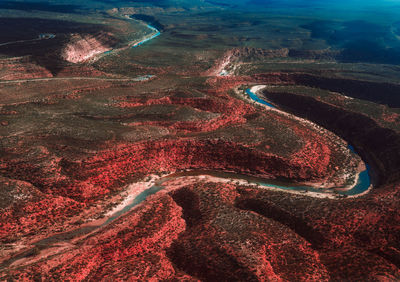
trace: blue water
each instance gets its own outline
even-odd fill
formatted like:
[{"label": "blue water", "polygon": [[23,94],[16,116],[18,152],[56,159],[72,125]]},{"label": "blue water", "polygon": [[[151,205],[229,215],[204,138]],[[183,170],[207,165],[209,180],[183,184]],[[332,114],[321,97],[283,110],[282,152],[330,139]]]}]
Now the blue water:
[{"label": "blue water", "polygon": [[355,149],[352,145],[348,144],[348,149],[352,152],[356,154],[356,153]]},{"label": "blue water", "polygon": [[[150,25],[147,25],[147,27],[156,33],[150,37],[143,40],[133,45],[132,48],[134,48],[140,46],[149,41],[161,35],[160,31],[159,31],[154,27]],[[113,49],[110,50],[103,53],[105,55],[107,55],[113,52],[115,50]]]},{"label": "blue water", "polygon": [[143,40],[133,45],[132,48],[134,48],[140,46],[149,41],[161,35],[161,32],[159,31],[154,27],[148,24],[147,23],[147,27],[156,33],[150,37]]},{"label": "blue water", "polygon": [[[367,169],[366,170],[359,173],[359,178],[357,184],[351,190],[345,191],[335,191],[337,194],[341,195],[352,196],[356,195],[361,194],[368,190],[371,184],[369,172],[369,168],[366,164]],[[256,184],[258,184],[262,186],[275,188],[279,189],[297,191],[302,192],[306,191],[311,192],[324,193],[324,191],[320,189],[307,186],[288,186],[265,183],[260,182]],[[330,189],[330,191],[334,191],[335,189]]]},{"label": "blue water", "polygon": [[359,178],[356,186],[352,189],[348,191],[341,192],[341,194],[350,196],[353,195],[357,195],[367,191],[371,184],[370,176],[369,171],[370,169],[368,165],[366,163],[366,170],[362,171],[359,175]]},{"label": "blue water", "polygon": [[276,108],[275,106],[265,101],[266,100],[261,99],[254,93],[249,89],[247,89],[246,92],[252,100],[253,100],[259,103],[267,106],[272,108]]},{"label": "blue water", "polygon": [[[355,187],[351,190],[344,192],[343,193],[343,194],[350,195],[356,195],[361,193],[365,191],[364,186],[368,185],[368,188],[371,184],[370,173],[370,169],[369,165],[365,163],[366,169],[359,174],[359,179],[356,187]],[[352,145],[348,144],[348,149],[355,154],[357,154],[356,150],[355,149]]]},{"label": "blue water", "polygon": [[[371,184],[369,172],[369,167],[366,163],[366,170],[359,173],[359,178],[357,184],[351,190],[345,191],[337,191],[333,188],[334,189],[323,190],[316,188],[308,186],[293,186],[281,184],[275,184],[258,181],[248,181],[251,183],[255,183],[262,186],[274,188],[283,190],[303,192],[314,192],[319,193],[334,192],[340,195],[348,196],[352,196],[360,194],[368,190]],[[157,184],[139,194],[132,202],[132,203],[126,206],[120,211],[116,213],[105,222],[103,226],[113,221],[122,215],[130,211],[130,210],[144,201],[150,196],[160,191],[165,188],[161,184]],[[260,98],[248,88],[246,91],[250,98],[259,103],[268,106],[272,108],[276,108],[275,106],[267,102]],[[228,175],[228,173],[221,173],[220,177],[235,177]],[[352,152],[356,154],[355,150],[353,146],[349,144],[348,147]],[[207,172],[203,172],[201,173],[207,175]],[[171,179],[171,176],[166,178],[167,179]],[[244,180],[247,177],[242,176]],[[210,175],[214,175],[211,172]],[[163,183],[160,180],[159,183]],[[224,176],[225,174],[229,176]]]},{"label": "blue water", "polygon": [[142,76],[137,77],[133,80],[138,81],[146,81],[151,79],[152,78],[156,76],[154,75],[144,75]]},{"label": "blue water", "polygon": [[150,188],[144,191],[137,196],[132,202],[132,203],[126,206],[120,211],[117,212],[104,223],[101,225],[103,226],[108,224],[113,221],[120,216],[130,211],[130,210],[144,201],[150,196],[158,192],[163,189],[164,189],[164,187],[156,185],[155,185]]},{"label": "blue water", "polygon": [[[370,168],[366,163],[365,165],[367,169],[359,173],[359,178],[357,183],[351,190],[345,191],[335,191],[341,195],[348,195],[346,196],[356,195],[360,194],[368,190],[371,184],[370,173]],[[304,191],[317,192],[321,192],[321,190],[315,188],[304,186],[284,186],[272,184],[264,183],[257,183],[263,186],[271,187],[281,189],[287,190]],[[275,106],[267,102],[260,98],[254,93],[249,89],[247,89],[246,92],[252,100],[261,104],[266,105],[273,108],[277,108]],[[357,154],[353,146],[348,143],[348,148],[355,154]]]}]

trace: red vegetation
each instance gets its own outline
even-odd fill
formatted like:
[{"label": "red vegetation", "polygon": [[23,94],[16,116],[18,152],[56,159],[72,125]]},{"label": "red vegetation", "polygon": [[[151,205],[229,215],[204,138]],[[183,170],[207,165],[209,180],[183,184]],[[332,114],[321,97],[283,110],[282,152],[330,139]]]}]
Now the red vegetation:
[{"label": "red vegetation", "polygon": [[[157,171],[171,171],[187,169],[230,170],[238,173],[263,175],[270,178],[281,177],[303,181],[316,181],[327,174],[326,160],[330,156],[324,151],[313,151],[315,160],[324,159],[313,166],[295,157],[287,159],[236,144],[220,140],[200,140],[182,139],[180,140],[167,140],[160,142],[145,142],[128,145],[114,145],[113,149],[100,152],[95,156],[76,162],[55,160],[44,165],[38,161],[36,165],[14,159],[3,162],[2,171],[11,177],[26,180],[40,188],[42,192],[52,196],[40,201],[29,202],[23,206],[13,205],[4,210],[1,221],[3,233],[1,239],[6,241],[10,239],[10,233],[21,236],[46,228],[50,231],[60,229],[60,225],[63,221],[67,229],[66,217],[79,214],[85,205],[101,199],[113,191],[117,191],[132,178],[145,175]],[[49,227],[49,220],[53,224]]]},{"label": "red vegetation", "polygon": [[[399,185],[380,187],[363,198],[339,201],[315,198],[229,184],[200,182],[185,185],[185,178],[179,188],[167,182],[164,190],[150,197],[131,211],[86,237],[72,240],[62,232],[74,232],[86,220],[97,217],[116,202],[113,198],[128,184],[153,173],[191,169],[222,170],[274,178],[286,178],[299,181],[321,182],[335,176],[334,166],[345,157],[339,150],[330,135],[321,136],[320,132],[287,117],[270,111],[263,111],[227,93],[234,87],[253,82],[278,84],[291,83],[292,77],[285,74],[270,74],[251,77],[232,77],[210,78],[206,81],[210,88],[197,96],[169,93],[159,98],[128,96],[106,96],[110,106],[103,111],[76,114],[76,103],[89,92],[92,99],[99,92],[112,89],[112,83],[72,90],[65,94],[53,95],[51,102],[57,106],[60,98],[70,98],[71,111],[83,121],[97,122],[113,133],[102,141],[68,134],[56,136],[39,132],[16,140],[12,145],[1,147],[0,164],[2,195],[0,222],[0,240],[7,250],[3,250],[0,279],[29,280],[41,279],[48,280],[199,280],[208,281],[229,280],[264,281],[268,280],[303,281],[400,279],[399,266],[400,234],[398,209]],[[205,112],[214,114],[211,120],[194,119],[187,121],[168,120],[162,115],[156,116],[157,120],[129,121],[136,109],[146,109],[158,105],[173,106],[190,109],[190,113]],[[167,128],[170,135],[157,139],[140,138],[132,143],[119,137],[139,124]],[[279,154],[272,150],[276,144],[268,139],[274,127],[266,122],[275,122],[296,145]],[[56,243],[33,243],[61,232]],[[7,118],[21,115],[19,107],[18,111],[4,109],[2,113]],[[247,139],[253,132],[256,140],[241,140],[239,131],[244,129]],[[67,68],[62,76],[74,74],[74,68]],[[355,166],[355,161],[346,160],[346,164]],[[27,248],[18,253],[18,246]],[[129,93],[130,85],[124,85]],[[99,103],[105,103],[102,95]]]},{"label": "red vegetation", "polygon": [[[19,149],[9,148],[1,158],[0,171],[9,178],[20,179],[30,183],[44,194],[46,200],[56,199],[56,201],[67,202],[71,201],[72,209],[63,204],[59,206],[60,212],[72,217],[80,214],[85,207],[103,200],[109,195],[118,192],[129,182],[154,172],[183,170],[188,169],[228,170],[240,173],[262,175],[269,178],[281,177],[295,180],[316,182],[326,179],[334,173],[329,169],[333,154],[329,148],[330,140],[303,126],[299,126],[296,122],[274,113],[266,112],[267,118],[274,118],[283,126],[290,128],[298,140],[303,140],[304,144],[301,149],[284,157],[258,149],[254,145],[247,145],[232,141],[209,137],[171,138],[155,141],[142,141],[133,143],[109,142],[100,146],[96,151],[85,158],[80,153],[74,159],[68,154],[74,147],[57,142],[49,146],[58,154],[53,153],[43,146],[33,147],[28,139],[19,144]],[[245,124],[250,116],[257,113],[254,107],[226,94],[227,90],[244,82],[248,78],[222,78],[215,80],[210,79],[209,83],[216,87],[216,91],[210,91],[203,97],[180,97],[172,95],[157,99],[151,98],[121,97],[117,99],[117,107],[130,108],[170,104],[218,114],[216,118],[209,121],[191,121],[187,122],[165,121],[147,121],[142,124],[164,126],[182,133],[201,131],[213,131],[223,127]],[[11,233],[25,236],[42,230],[43,236],[64,228],[68,229],[77,219],[66,220],[64,216],[50,217],[51,226],[47,220],[38,220],[51,208],[45,200],[31,213],[17,213],[21,206],[11,205],[4,210],[1,224],[9,224],[0,240],[8,241]],[[68,97],[77,99],[81,95],[102,90],[90,88],[72,92]],[[36,205],[40,201],[35,201],[26,205]],[[36,224],[31,224],[34,218],[38,218]],[[98,120],[106,118],[99,115]],[[44,141],[49,137],[43,136]]]},{"label": "red vegetation", "polygon": [[156,121],[136,122],[132,125],[156,125],[166,127],[171,130],[177,130],[185,132],[204,131],[213,131],[224,126],[234,124],[242,124],[246,122],[244,116],[255,112],[254,108],[237,99],[233,99],[226,94],[224,95],[213,96],[213,98],[186,98],[170,96],[164,96],[163,98],[155,99],[138,98],[134,97],[120,98],[125,101],[117,103],[116,106],[123,108],[130,108],[143,106],[160,105],[178,105],[191,107],[197,110],[221,114],[217,117],[206,121],[201,120],[195,121]]},{"label": "red vegetation", "polygon": [[[400,220],[397,213],[398,203],[379,204],[381,195],[393,195],[393,187],[388,187],[363,199],[348,201],[334,201],[298,196],[294,198],[288,194],[224,184],[198,182],[178,189],[171,188],[155,195],[129,213],[85,239],[74,242],[56,255],[30,265],[4,273],[2,278],[31,279],[35,277],[78,280],[123,279],[142,280],[199,279],[203,281],[228,280],[265,281],[269,280],[298,281],[309,281],[385,279],[395,280],[400,277],[398,266],[398,225],[392,225]],[[375,206],[365,205],[368,201],[373,202]],[[375,229],[378,224],[381,230]]]},{"label": "red vegetation", "polygon": [[106,230],[79,243],[57,257],[48,259],[45,263],[41,263],[28,267],[29,271],[16,271],[11,274],[15,279],[32,279],[36,274],[40,274],[44,280],[56,277],[63,280],[68,279],[79,281],[85,279],[97,280],[108,279],[128,279],[136,280],[163,279],[176,275],[173,265],[166,256],[166,250],[185,228],[185,223],[181,216],[181,210],[170,198],[160,197],[148,203],[152,204],[142,206],[129,215],[108,226]]}]

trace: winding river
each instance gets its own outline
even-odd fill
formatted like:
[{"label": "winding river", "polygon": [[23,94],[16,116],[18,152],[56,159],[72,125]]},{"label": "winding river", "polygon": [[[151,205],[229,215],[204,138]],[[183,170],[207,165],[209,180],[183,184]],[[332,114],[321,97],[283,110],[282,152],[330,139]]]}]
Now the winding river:
[{"label": "winding river", "polygon": [[152,26],[148,24],[146,26],[150,29],[152,30],[153,34],[148,37],[147,37],[140,41],[132,45],[132,48],[138,47],[139,46],[157,37],[161,35],[161,32],[159,30]]},{"label": "winding river", "polygon": [[[150,196],[164,189],[163,183],[170,180],[192,176],[210,176],[219,179],[233,182],[237,181],[249,185],[256,185],[261,188],[279,190],[294,193],[320,197],[324,194],[329,197],[335,199],[345,198],[349,196],[358,196],[367,193],[371,187],[371,183],[368,165],[365,165],[367,169],[359,173],[357,182],[353,188],[344,191],[339,188],[335,189],[320,189],[308,186],[301,185],[297,185],[293,183],[271,180],[258,177],[240,174],[232,172],[212,171],[200,170],[180,172],[176,173],[160,178],[139,194],[121,208],[115,211],[99,224],[85,224],[74,230],[54,235],[39,241],[33,244],[43,250],[49,248],[57,243],[70,241],[75,238],[80,237],[85,237],[103,227],[111,223],[121,216],[127,213],[144,201]],[[247,89],[245,92],[253,101],[274,110],[278,110],[275,106],[260,98],[251,89]],[[1,267],[6,267],[21,260],[24,261],[33,249],[30,249],[17,255],[2,264]],[[154,33],[150,36],[131,46],[137,47],[159,36],[160,32],[154,27],[147,25]],[[356,154],[353,147],[349,144],[349,149]]]},{"label": "winding river", "polygon": [[[109,224],[119,217],[129,212],[135,207],[143,202],[150,196],[164,189],[163,183],[175,179],[194,176],[210,176],[221,180],[240,181],[248,185],[256,185],[261,188],[273,189],[312,196],[324,197],[320,195],[330,196],[330,198],[337,199],[361,195],[367,192],[371,186],[368,166],[366,165],[367,169],[359,173],[356,185],[352,188],[348,190],[339,190],[341,188],[321,189],[288,182],[268,179],[231,172],[200,170],[187,171],[174,173],[157,179],[153,184],[139,194],[129,202],[125,204],[122,208],[110,215],[106,220],[99,224],[82,227],[72,231],[55,235],[35,243],[42,246],[57,242],[68,240],[80,235],[90,233],[101,227]],[[246,92],[252,100],[265,106],[277,109],[276,107],[260,98],[248,88]],[[349,144],[349,149],[355,154],[354,148]]]},{"label": "winding river", "polygon": [[[120,50],[128,48],[135,48],[140,46],[147,42],[152,40],[161,35],[161,33],[158,29],[154,27],[149,24],[143,23],[145,22],[139,21],[144,24],[145,24],[147,28],[151,30],[151,32],[149,36],[145,37],[139,41],[138,42],[130,43],[128,47],[121,48],[115,49],[111,49],[102,53],[101,55],[103,56],[108,55]],[[138,21],[130,17],[126,17],[129,19]]]},{"label": "winding river", "polygon": [[[371,186],[371,182],[369,170],[369,166],[364,162],[366,169],[358,174],[358,180],[356,184],[352,189],[344,191],[337,190],[333,189],[336,193],[345,197],[348,196],[354,196],[361,195],[365,193],[369,190]],[[303,190],[313,192],[321,192],[321,190],[315,188],[304,186],[288,186],[274,185],[263,183],[258,183],[259,185],[277,188],[287,190]],[[248,96],[254,101],[265,106],[273,109],[277,109],[277,107],[260,98],[260,97],[249,88],[245,91]],[[354,154],[357,154],[353,146],[349,144],[348,147]]]},{"label": "winding river", "polygon": [[[155,184],[141,193],[122,209],[111,216],[101,226],[108,224],[120,216],[126,213],[144,201],[150,196],[164,189],[163,183],[169,180],[191,176],[210,176],[223,179],[238,180],[242,180],[251,185],[257,185],[263,187],[286,191],[296,192],[303,194],[308,194],[318,193],[319,195],[326,194],[333,196],[336,198],[345,198],[349,196],[356,196],[366,194],[371,187],[371,182],[369,172],[369,167],[366,163],[365,165],[367,169],[359,173],[357,182],[354,187],[348,190],[340,190],[340,188],[324,189],[320,189],[309,186],[299,185],[287,182],[273,180],[230,172],[199,170],[188,171],[175,173],[158,179]],[[275,106],[260,98],[259,98],[257,94],[251,91],[251,89],[247,89],[245,92],[252,100],[267,107],[277,109]],[[356,153],[353,147],[349,144],[349,148],[355,155]]]}]

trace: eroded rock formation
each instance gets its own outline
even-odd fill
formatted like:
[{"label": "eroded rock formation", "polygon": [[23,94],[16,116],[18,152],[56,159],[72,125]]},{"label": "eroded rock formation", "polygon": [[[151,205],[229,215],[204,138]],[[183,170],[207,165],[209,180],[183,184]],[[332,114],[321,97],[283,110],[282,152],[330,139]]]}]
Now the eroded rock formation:
[{"label": "eroded rock formation", "polygon": [[73,63],[81,63],[90,59],[95,56],[111,50],[116,41],[111,33],[101,33],[97,35],[91,35],[71,34],[69,42],[62,51],[62,58],[67,61]]}]

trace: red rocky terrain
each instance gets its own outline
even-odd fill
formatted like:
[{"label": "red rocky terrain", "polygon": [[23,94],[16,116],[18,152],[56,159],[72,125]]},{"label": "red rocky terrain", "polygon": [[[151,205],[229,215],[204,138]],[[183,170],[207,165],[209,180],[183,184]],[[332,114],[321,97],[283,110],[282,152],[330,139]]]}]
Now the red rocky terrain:
[{"label": "red rocky terrain", "polygon": [[[7,272],[7,277],[15,279],[32,279],[36,277],[80,280],[117,279],[176,279],[212,281],[216,279],[229,280],[291,280],[310,281],[384,279],[395,280],[400,274],[398,268],[399,228],[391,224],[398,221],[397,204],[382,204],[378,198],[396,196],[389,192],[395,187],[388,187],[378,194],[374,193],[363,199],[342,202],[299,196],[294,197],[282,192],[275,192],[243,187],[230,184],[199,183],[152,196],[147,202],[108,226],[103,230],[75,243],[59,253],[29,266]],[[377,232],[375,228],[377,224],[382,228]]]},{"label": "red rocky terrain", "polygon": [[[339,180],[343,172],[338,167],[356,168],[359,161],[342,150],[347,145],[332,135],[322,136],[317,130],[279,113],[263,110],[233,94],[230,89],[252,81],[247,77],[208,79],[208,90],[195,95],[191,92],[171,91],[150,96],[132,94],[133,87],[144,87],[146,82],[118,88],[114,85],[79,92],[75,99],[66,99],[56,95],[47,106],[50,115],[62,103],[66,113],[75,108],[72,118],[81,120],[74,132],[82,133],[60,132],[58,136],[35,133],[16,138],[2,137],[1,172],[2,194],[0,226],[0,239],[3,246],[0,278],[20,280],[50,279],[93,280],[108,279],[157,280],[172,279],[214,281],[218,279],[255,281],[276,280],[337,280],[394,279],[399,278],[399,245],[398,186],[388,183],[361,198],[339,200],[318,198],[245,186],[234,181],[223,183],[212,179],[189,182],[182,178],[162,184],[165,188],[119,218],[101,228],[89,227],[85,232],[84,223],[100,217],[121,199],[120,194],[129,183],[138,181],[153,173],[182,171],[187,169],[227,171],[270,178],[285,178],[293,181],[317,183]],[[9,123],[7,131],[24,115],[28,115],[32,106],[15,105],[4,108],[3,113]],[[79,112],[79,105],[83,98],[93,102],[108,96],[108,105],[101,111]],[[288,83],[284,75],[273,75],[265,79],[257,78],[253,82]],[[267,138],[278,129],[287,135],[278,147],[275,138]],[[98,125],[100,129],[89,133],[79,129],[85,123]],[[183,109],[188,122],[175,121]],[[211,121],[201,121],[202,115],[214,115]],[[137,134],[128,141],[125,135],[132,130]],[[130,94],[114,96],[115,88]],[[168,110],[154,112],[160,105]],[[278,152],[285,145],[291,145],[284,151]]]},{"label": "red rocky terrain", "polygon": [[[32,243],[61,232],[68,232],[97,217],[119,201],[116,197],[128,183],[136,181],[152,173],[171,172],[189,169],[223,170],[272,178],[280,177],[297,181],[321,183],[342,173],[331,169],[341,164],[356,167],[357,161],[343,153],[336,138],[328,135],[324,138],[315,130],[277,113],[260,110],[227,92],[234,87],[245,83],[250,78],[222,78],[208,80],[209,89],[197,97],[185,92],[173,91],[156,98],[131,95],[113,97],[107,108],[108,113],[80,113],[76,116],[83,121],[100,123],[109,122],[114,124],[114,136],[101,142],[65,134],[62,138],[44,134],[16,139],[4,138],[1,165],[3,194],[0,235],[3,244],[2,277],[17,279],[53,278],[78,280],[85,279],[97,280],[108,277],[112,279],[202,279],[265,280],[278,279],[325,280],[336,275],[318,250],[321,244],[332,244],[323,237],[324,230],[316,230],[311,221],[293,211],[272,207],[272,218],[261,209],[270,202],[260,202],[255,209],[246,192],[249,188],[232,184],[198,183],[176,188],[165,185],[166,189],[103,229],[77,241],[65,235],[58,244],[35,247]],[[146,135],[137,135],[137,141],[123,142],[115,126],[122,121],[127,126],[124,131],[138,128],[167,128],[167,135],[158,140],[147,140]],[[77,97],[64,103],[64,109],[77,107],[82,99],[103,99],[105,93],[113,93],[113,86],[81,92]],[[274,139],[265,139],[273,130],[275,124],[288,134],[285,142],[293,142],[294,147],[278,155],[274,150]],[[193,119],[192,126],[176,126],[172,113],[183,110]],[[11,125],[30,109],[13,106],[16,115],[8,116]],[[253,142],[244,142],[241,138],[241,127],[246,125],[253,129],[245,137],[254,136]],[[204,113],[216,115],[211,122],[196,121],[197,115]],[[154,117],[152,107],[173,107],[163,115],[161,111]],[[150,124],[131,124],[132,119],[154,120]],[[55,96],[49,107],[57,107],[63,96]],[[283,192],[259,192],[260,194],[287,195]],[[391,275],[396,275],[395,269],[388,264],[387,268]],[[314,198],[295,196],[308,202]],[[332,228],[330,223],[321,223],[324,228]],[[335,206],[337,201],[324,201]]]},{"label": "red rocky terrain", "polygon": [[[55,74],[27,57],[1,61],[0,150],[0,280],[142,281],[171,280],[198,281],[386,281],[400,280],[399,153],[400,143],[396,129],[386,127],[382,120],[396,126],[398,114],[390,112],[378,118],[306,95],[265,90],[264,97],[286,113],[261,106],[251,101],[245,94],[246,88],[258,84],[273,86],[303,86],[335,92],[339,99],[345,100],[344,95],[396,107],[398,101],[391,97],[400,90],[397,84],[372,82],[296,72],[276,72],[234,77],[237,64],[284,58],[332,59],[337,55],[328,51],[295,51],[285,48],[271,51],[257,48],[236,48],[229,51],[210,68],[212,64],[179,70],[169,62],[159,62],[165,53],[156,55],[154,65],[144,66],[140,64],[142,53],[126,49],[113,57],[91,64],[90,59],[112,48],[117,41],[110,33],[72,34],[62,53],[65,60]],[[361,158],[369,164],[374,185],[368,193],[359,197],[338,197],[328,188],[349,186],[363,166]],[[296,193],[249,183],[256,177],[266,182],[313,186],[322,194],[301,190]],[[125,62],[124,56],[131,52],[137,61]],[[143,10],[120,8],[126,13],[133,14]],[[362,158],[348,150],[349,141]],[[150,76],[137,80],[136,73]],[[118,69],[122,70],[111,75],[111,68]],[[171,70],[184,75],[171,75]],[[318,126],[296,116],[315,122]]]},{"label": "red rocky terrain", "polygon": [[[65,228],[74,221],[66,218],[79,214],[86,208],[110,194],[115,194],[123,188],[124,184],[154,172],[193,169],[227,170],[247,174],[255,174],[270,178],[280,177],[300,181],[317,182],[336,175],[328,169],[343,158],[340,151],[327,145],[337,146],[330,139],[312,140],[308,137],[319,135],[308,128],[298,126],[292,120],[268,113],[282,124],[288,127],[296,139],[305,140],[298,150],[294,151],[285,157],[261,150],[254,146],[208,136],[201,137],[169,138],[157,141],[143,141],[128,143],[107,142],[99,145],[95,153],[81,153],[75,156],[77,148],[71,145],[72,139],[52,140],[51,136],[42,136],[40,140],[33,141],[28,139],[19,141],[18,148],[10,147],[3,151],[1,170],[4,176],[10,179],[18,179],[34,187],[37,192],[46,197],[44,200],[38,197],[5,206],[2,215],[2,241],[11,242],[32,232],[46,234]],[[179,106],[192,107],[196,111],[202,110],[219,113],[215,123],[193,122],[193,127],[177,127],[175,122],[169,122],[176,128],[172,133],[209,132],[217,130],[221,127],[236,126],[246,123],[254,111],[252,107],[242,101],[221,94],[212,98],[179,98],[175,96],[157,99],[144,99],[125,97],[125,102],[120,102],[121,98],[116,99],[117,103],[111,106],[126,108],[172,104]],[[119,115],[114,117],[100,116],[83,116],[95,120],[105,119],[118,120],[130,119],[130,116]],[[47,217],[46,209],[54,210],[50,205],[56,204],[59,214],[53,218]],[[153,121],[152,126],[165,127],[165,121]],[[79,143],[79,146],[94,146],[95,142]],[[349,164],[357,162],[348,159]]]}]

